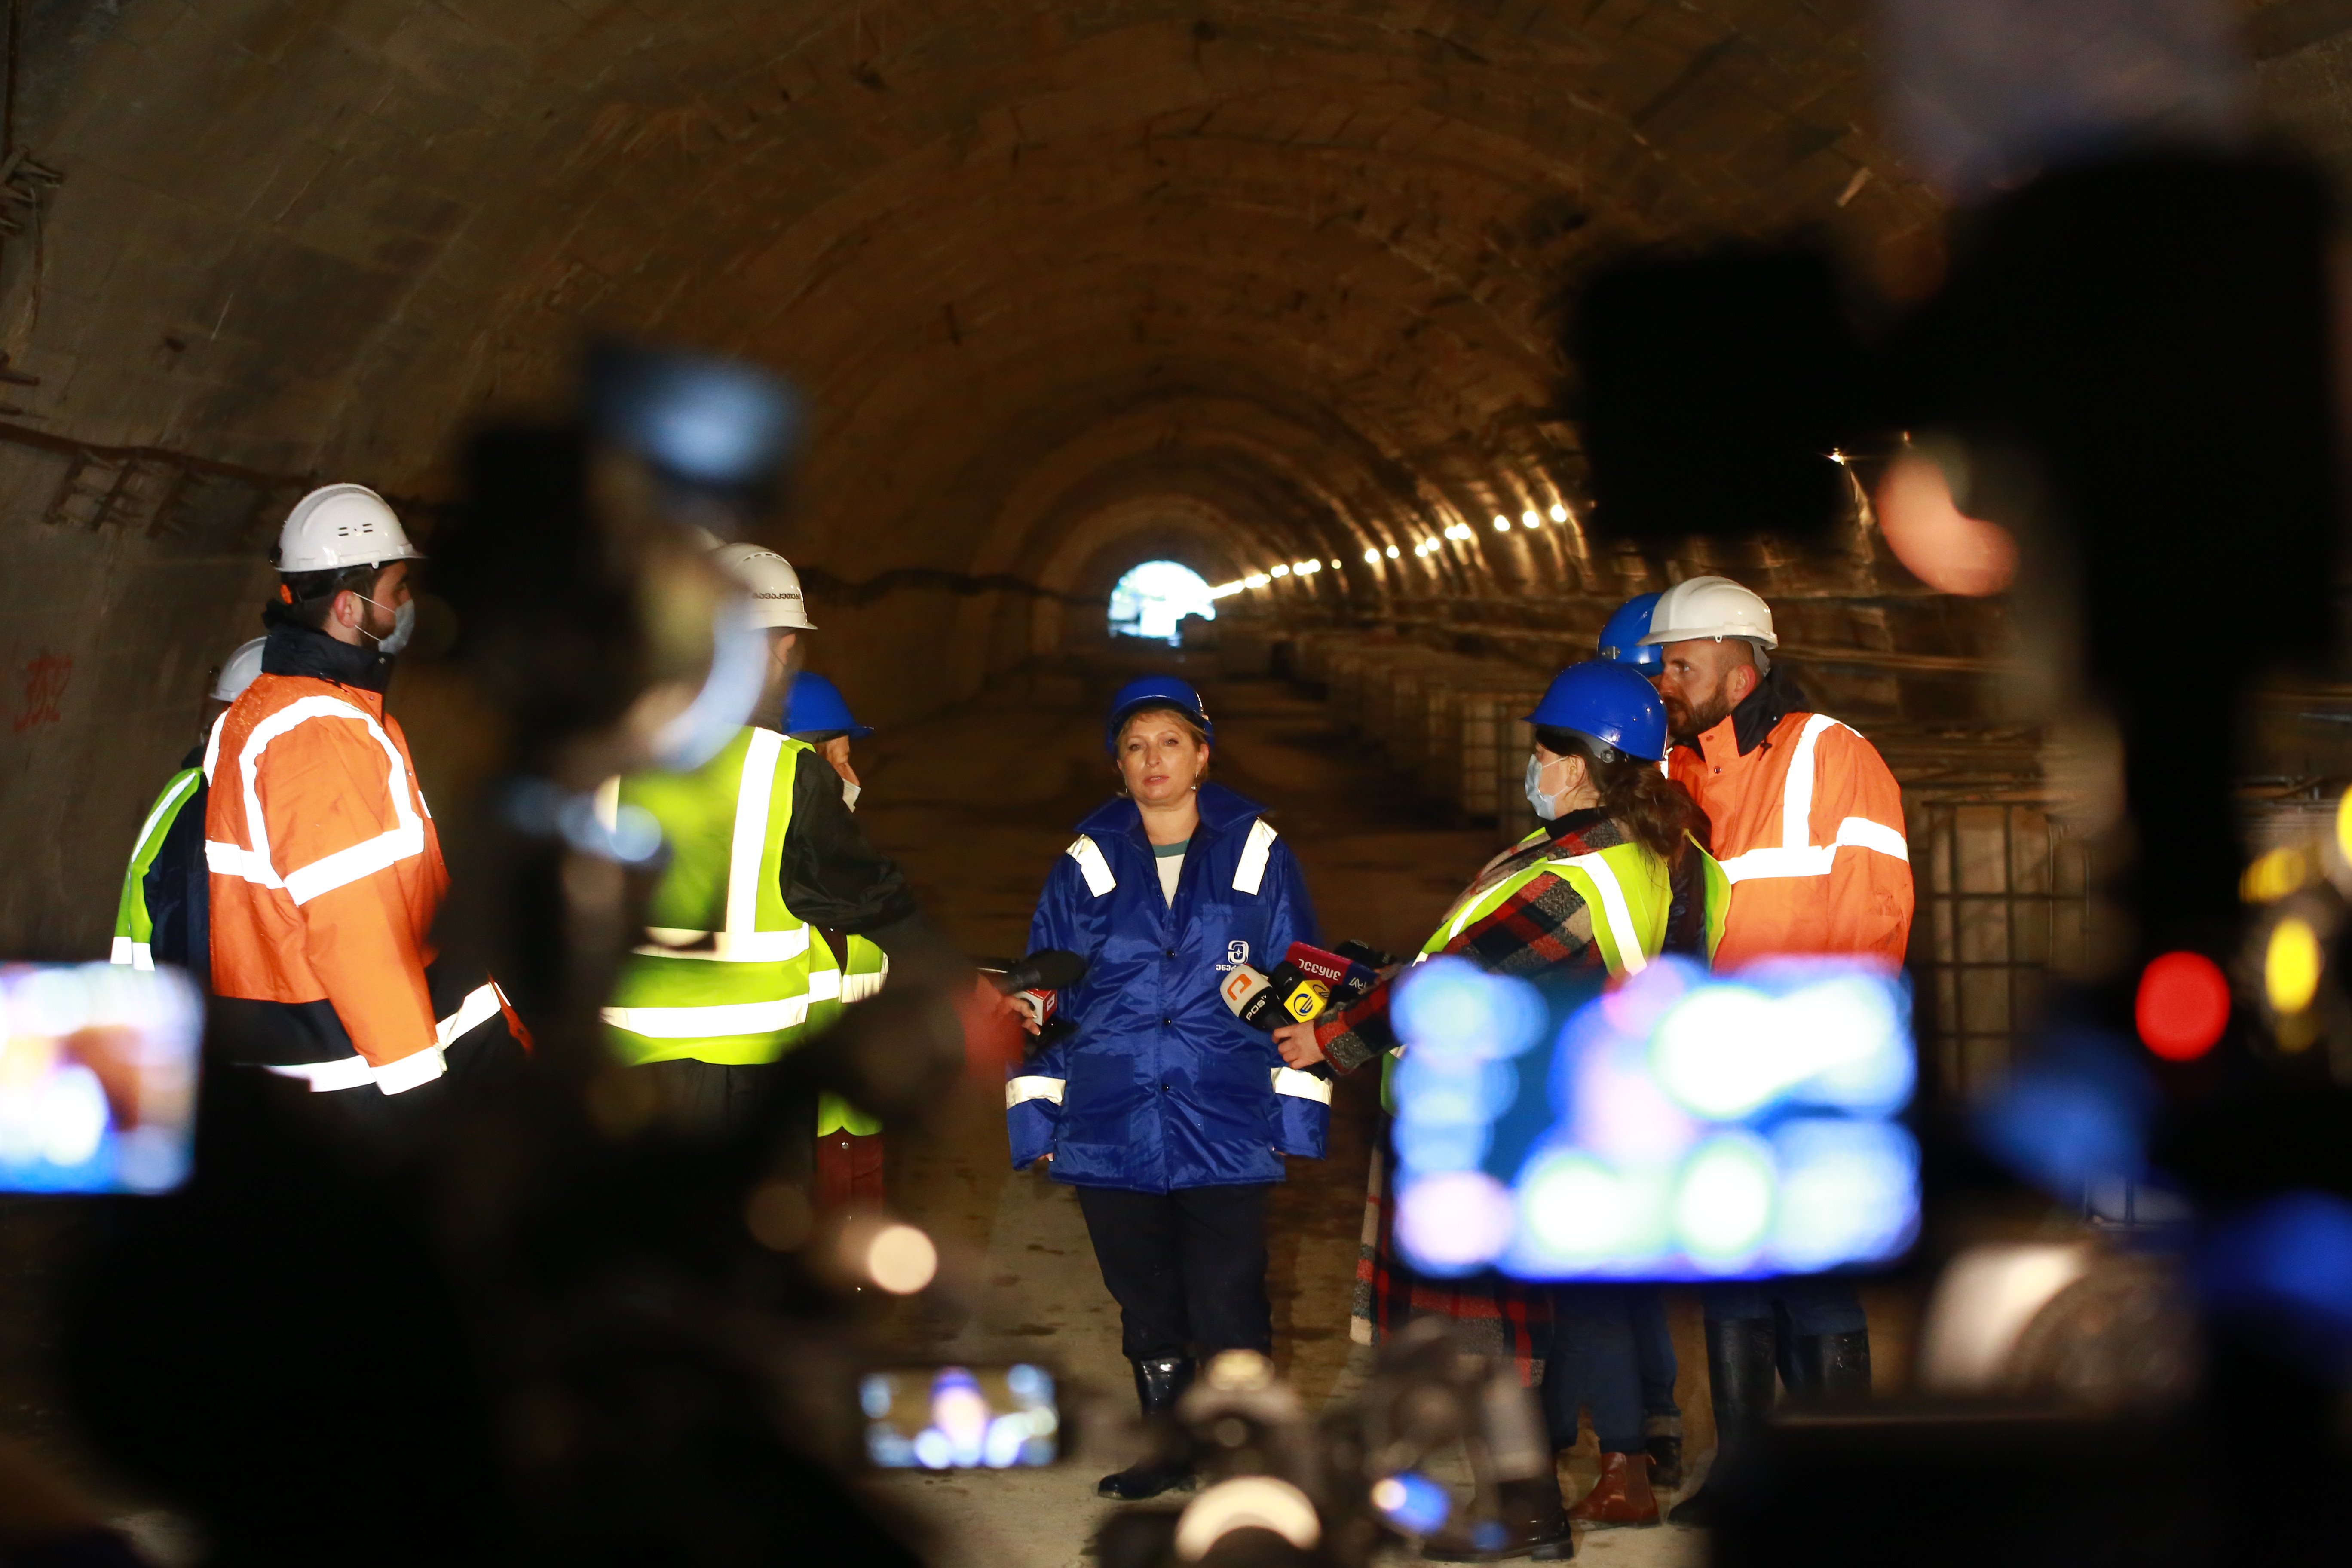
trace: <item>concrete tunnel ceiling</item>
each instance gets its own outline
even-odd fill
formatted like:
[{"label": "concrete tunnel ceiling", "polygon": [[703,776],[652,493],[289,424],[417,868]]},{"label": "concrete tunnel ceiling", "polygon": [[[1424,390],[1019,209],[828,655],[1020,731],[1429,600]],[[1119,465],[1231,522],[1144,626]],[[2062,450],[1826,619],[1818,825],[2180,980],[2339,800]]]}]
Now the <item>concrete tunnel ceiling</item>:
[{"label": "concrete tunnel ceiling", "polygon": [[1871,94],[1858,9],[1757,3],[1085,5],[608,5],[599,0],[183,5],[129,0],[113,24],[36,6],[21,143],[63,172],[8,335],[49,429],[432,493],[453,429],[471,411],[557,395],[583,326],[719,346],[786,367],[812,396],[820,435],[803,476],[793,551],[851,582],[908,566],[1034,578],[1059,547],[1049,532],[1144,492],[1202,499],[1264,537],[1259,559],[1341,558],[1550,500],[1573,481],[1572,435],[1549,414],[1559,372],[1546,299],[1567,268],[1673,233],[1776,230],[1823,219],[1879,247],[1927,231],[1933,206],[1864,131]]}]

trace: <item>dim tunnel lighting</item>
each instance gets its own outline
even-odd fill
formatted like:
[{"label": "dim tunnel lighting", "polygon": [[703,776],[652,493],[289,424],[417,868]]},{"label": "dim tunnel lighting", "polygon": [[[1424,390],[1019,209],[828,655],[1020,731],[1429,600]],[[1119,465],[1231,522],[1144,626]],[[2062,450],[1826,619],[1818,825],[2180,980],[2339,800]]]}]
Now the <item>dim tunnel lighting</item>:
[{"label": "dim tunnel lighting", "polygon": [[1366,563],[1377,564],[1382,558],[1380,550],[1376,548],[1366,548],[1363,558]]},{"label": "dim tunnel lighting", "polygon": [[864,1252],[864,1272],[877,1287],[893,1295],[913,1295],[928,1286],[936,1274],[938,1262],[936,1247],[926,1234],[913,1226],[901,1223],[888,1225],[875,1235]]},{"label": "dim tunnel lighting", "polygon": [[2140,976],[2136,997],[2135,1018],[2140,1037],[2153,1054],[2168,1060],[2189,1061],[2205,1055],[2220,1040],[2231,1012],[2228,984],[2218,965],[2202,954],[2175,951],[2152,959]]},{"label": "dim tunnel lighting", "polygon": [[2264,971],[2265,992],[2273,1009],[2283,1015],[2299,1014],[2310,1005],[2316,994],[2324,964],[2324,953],[2318,936],[2307,921],[2292,915],[2279,921],[2272,933],[2265,952]]},{"label": "dim tunnel lighting", "polygon": [[1536,530],[1540,524],[1540,516],[1537,510],[1530,509],[1524,512],[1521,519],[1521,526],[1528,530]]},{"label": "dim tunnel lighting", "polygon": [[2347,788],[2339,805],[2336,816],[2336,829],[2339,851],[2347,861],[2352,861],[2352,788]]},{"label": "dim tunnel lighting", "polygon": [[1336,570],[1341,568],[1342,563],[1339,558],[1333,558],[1328,563],[1329,567]]},{"label": "dim tunnel lighting", "polygon": [[1398,546],[1392,544],[1385,548],[1385,556],[1391,560],[1400,559],[1401,553]]},{"label": "dim tunnel lighting", "polygon": [[1277,564],[1270,569],[1267,574],[1270,578],[1279,578],[1286,577],[1290,574],[1292,568],[1286,564]]},{"label": "dim tunnel lighting", "polygon": [[1570,515],[1569,510],[1564,504],[1556,502],[1549,508],[1549,515],[1554,522],[1566,522]]},{"label": "dim tunnel lighting", "polygon": [[1209,591],[1211,598],[1223,598],[1243,591],[1246,584],[1244,580],[1235,580],[1213,586]]},{"label": "dim tunnel lighting", "polygon": [[1251,589],[1264,588],[1270,581],[1270,577],[1265,574],[1254,574],[1244,580],[1244,586]]},{"label": "dim tunnel lighting", "polygon": [[1493,526],[1496,531],[1507,532],[1511,525],[1507,517],[1498,514],[1493,519]]}]

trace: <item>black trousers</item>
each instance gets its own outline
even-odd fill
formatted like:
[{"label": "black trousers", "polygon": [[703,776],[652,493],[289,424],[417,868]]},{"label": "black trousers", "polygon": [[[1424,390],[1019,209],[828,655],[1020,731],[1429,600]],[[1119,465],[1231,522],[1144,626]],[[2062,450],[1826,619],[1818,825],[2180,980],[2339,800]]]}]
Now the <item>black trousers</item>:
[{"label": "black trousers", "polygon": [[1271,1313],[1265,1291],[1267,1261],[1265,1230],[1267,1184],[1177,1189],[1164,1194],[1078,1185],[1076,1192],[1106,1285],[1121,1309],[1123,1352],[1129,1360],[1153,1360],[1239,1349],[1272,1352]]}]

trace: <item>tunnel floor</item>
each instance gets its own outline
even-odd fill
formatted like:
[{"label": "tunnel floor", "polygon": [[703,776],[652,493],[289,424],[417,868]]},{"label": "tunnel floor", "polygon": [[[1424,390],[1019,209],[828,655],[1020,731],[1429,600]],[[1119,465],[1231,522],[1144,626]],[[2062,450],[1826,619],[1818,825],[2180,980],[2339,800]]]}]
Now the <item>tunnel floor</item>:
[{"label": "tunnel floor", "polygon": [[[927,906],[973,954],[1021,952],[1036,892],[1076,822],[1110,793],[1097,717],[1115,682],[1142,666],[1118,658],[1092,670],[1029,676],[978,703],[875,740],[861,753],[861,818],[877,841],[901,858]],[[1416,948],[1470,873],[1492,853],[1492,829],[1462,826],[1399,784],[1362,741],[1336,728],[1325,707],[1273,680],[1215,680],[1213,664],[1196,675],[1217,728],[1213,776],[1264,805],[1303,863],[1327,938],[1360,937],[1394,952]],[[1076,1205],[1066,1187],[1005,1168],[1003,1113],[993,1096],[972,1094],[953,1109],[943,1138],[890,1153],[892,1202],[939,1235],[950,1264],[974,1280],[978,1306],[967,1321],[911,1315],[893,1325],[894,1350],[929,1357],[1045,1359],[1121,1412],[1132,1405],[1129,1370],[1119,1354],[1117,1310],[1102,1286]],[[1378,1094],[1372,1074],[1341,1080],[1327,1160],[1293,1160],[1272,1208],[1270,1286],[1278,1366],[1314,1410],[1360,1384],[1371,1353],[1349,1342],[1349,1309]],[[1095,1479],[1126,1458],[1108,1450],[1045,1472],[893,1477],[877,1484],[885,1497],[913,1502],[955,1550],[939,1560],[1054,1568],[1087,1562],[1087,1540],[1111,1506],[1094,1497]],[[1599,1531],[1580,1547],[1581,1557],[1627,1565],[1698,1562],[1702,1538],[1685,1530]],[[1689,1452],[1711,1447],[1697,1304],[1685,1294],[1673,1302]],[[1578,1490],[1592,1478],[1589,1430],[1567,1478]],[[1181,653],[1151,663],[1191,675]]]}]

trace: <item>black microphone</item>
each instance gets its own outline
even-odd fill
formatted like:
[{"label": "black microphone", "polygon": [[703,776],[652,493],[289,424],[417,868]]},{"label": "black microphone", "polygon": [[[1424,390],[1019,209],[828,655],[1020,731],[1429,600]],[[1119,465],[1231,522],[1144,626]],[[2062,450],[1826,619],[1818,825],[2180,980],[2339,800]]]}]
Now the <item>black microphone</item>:
[{"label": "black microphone", "polygon": [[1060,950],[1040,950],[1005,967],[991,973],[992,984],[1005,995],[1026,990],[1053,991],[1072,988],[1082,983],[1089,970],[1087,961],[1074,953]]}]

